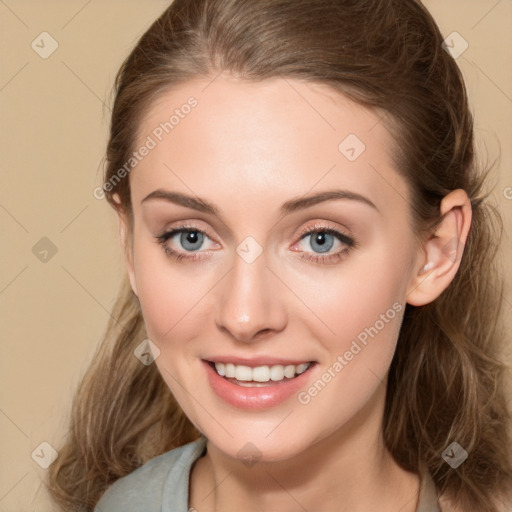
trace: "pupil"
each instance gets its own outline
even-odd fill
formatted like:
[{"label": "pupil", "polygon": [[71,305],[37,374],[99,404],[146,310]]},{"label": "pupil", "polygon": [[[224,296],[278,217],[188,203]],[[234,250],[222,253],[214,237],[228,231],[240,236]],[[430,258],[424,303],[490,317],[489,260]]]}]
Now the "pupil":
[{"label": "pupil", "polygon": [[316,244],[316,250],[320,252],[325,252],[329,251],[332,247],[333,243],[331,234],[321,231],[322,232],[317,232],[316,236],[312,237],[311,245],[313,249]]},{"label": "pupil", "polygon": [[323,245],[325,242],[325,233],[319,233],[317,236],[317,243],[320,243],[318,244]]},{"label": "pupil", "polygon": [[180,239],[181,244],[186,250],[193,251],[197,250],[202,245],[202,241],[203,235],[197,231],[188,231],[182,233]]}]

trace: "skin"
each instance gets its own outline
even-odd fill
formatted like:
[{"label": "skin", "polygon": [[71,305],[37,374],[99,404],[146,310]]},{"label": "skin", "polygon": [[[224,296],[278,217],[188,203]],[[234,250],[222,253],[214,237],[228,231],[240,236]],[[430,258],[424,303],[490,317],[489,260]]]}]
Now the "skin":
[{"label": "skin", "polygon": [[[194,96],[199,103],[130,173],[134,226],[120,213],[120,235],[127,249],[127,267],[133,290],[139,297],[149,337],[161,351],[155,363],[186,415],[208,439],[207,454],[196,462],[191,471],[189,504],[200,512],[219,510],[311,510],[356,512],[372,510],[412,512],[416,509],[420,478],[397,465],[384,446],[381,434],[387,373],[394,353],[405,304],[421,305],[433,301],[449,284],[457,271],[471,220],[470,202],[464,190],[455,190],[441,204],[442,223],[418,246],[412,228],[411,197],[406,180],[395,170],[391,152],[395,142],[380,120],[381,114],[370,111],[322,85],[279,79],[251,84],[223,74],[215,79],[191,81],[166,93],[153,103],[139,126],[137,148],[172,111]],[[311,371],[306,389],[332,366],[362,331],[373,324],[395,304],[402,310],[305,406],[294,396],[279,405],[260,411],[248,411],[226,404],[211,389],[200,360],[223,354],[246,357],[265,355],[318,362]],[[199,255],[199,260],[169,258],[155,236],[187,222],[207,234],[199,250],[187,251],[176,234],[166,245],[186,255]],[[334,188],[348,190],[368,198],[376,207],[349,198],[327,201],[283,216],[278,212],[282,202]],[[327,263],[300,258],[331,255],[349,248],[335,237],[328,238],[333,248],[323,254],[314,243],[315,232],[301,239],[303,229],[317,225],[338,230],[358,243],[338,259]],[[220,210],[217,216],[158,199],[142,200],[158,188],[203,198]],[[349,161],[337,148],[348,134],[355,134],[367,147],[355,161]],[[264,250],[254,262],[248,264],[235,250],[250,235]],[[237,454],[250,441],[256,448],[261,459],[250,468]],[[460,240],[456,252],[448,257],[444,248],[453,239]]]}]

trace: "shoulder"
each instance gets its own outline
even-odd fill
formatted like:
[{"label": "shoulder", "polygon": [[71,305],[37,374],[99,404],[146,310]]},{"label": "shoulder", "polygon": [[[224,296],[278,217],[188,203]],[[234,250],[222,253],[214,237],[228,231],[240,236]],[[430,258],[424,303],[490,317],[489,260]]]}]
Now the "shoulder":
[{"label": "shoulder", "polygon": [[186,500],[188,493],[188,481],[191,464],[202,454],[206,439],[202,437],[197,440],[165,453],[152,459],[131,473],[115,481],[107,490],[96,505],[94,512],[160,512],[166,495]]}]

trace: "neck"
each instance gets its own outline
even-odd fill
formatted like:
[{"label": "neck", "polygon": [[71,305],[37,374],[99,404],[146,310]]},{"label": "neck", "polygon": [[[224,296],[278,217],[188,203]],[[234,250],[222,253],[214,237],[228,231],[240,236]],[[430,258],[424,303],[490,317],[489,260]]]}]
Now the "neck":
[{"label": "neck", "polygon": [[326,512],[361,512],[370,510],[412,512],[417,508],[419,488],[419,477],[402,469],[393,459],[385,447],[382,435],[382,424],[386,385],[382,384],[364,407],[344,426],[324,437],[292,459],[276,462],[259,461],[251,466],[227,456],[208,441],[206,455],[197,461],[191,471],[190,506],[201,512],[240,510],[251,512],[259,510],[277,510],[284,512],[321,509]]}]

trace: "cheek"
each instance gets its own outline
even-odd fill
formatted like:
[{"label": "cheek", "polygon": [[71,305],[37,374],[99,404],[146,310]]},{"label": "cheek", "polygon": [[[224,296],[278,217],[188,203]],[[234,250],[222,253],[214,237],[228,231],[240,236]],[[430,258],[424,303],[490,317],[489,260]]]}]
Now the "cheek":
[{"label": "cheek", "polygon": [[341,278],[338,286],[331,282],[327,291],[316,304],[325,322],[333,333],[327,334],[326,326],[314,327],[314,336],[322,343],[325,356],[316,379],[296,397],[303,413],[319,432],[319,438],[327,435],[352,418],[368,403],[379,387],[385,385],[386,376],[394,355],[405,306],[402,281],[404,275],[396,267],[385,272],[364,273]]},{"label": "cheek", "polygon": [[410,263],[409,253],[405,251],[400,255],[384,244],[378,250],[355,256],[340,265],[339,270],[332,269],[324,273],[318,273],[306,279],[297,275],[293,277],[297,285],[296,294],[304,299],[304,304],[319,318],[317,334],[318,339],[323,339],[338,351],[344,351],[351,341],[359,336],[363,342],[368,329],[376,327],[391,344],[395,341],[401,318],[399,313],[404,310]]},{"label": "cheek", "polygon": [[[297,398],[302,405],[314,404],[321,410],[330,411],[333,416],[333,422],[322,426],[326,429],[333,428],[334,424],[345,422],[366,404],[377,388],[385,379],[394,355],[405,308],[405,297],[407,278],[411,262],[410,255],[406,250],[400,255],[383,244],[382,249],[354,260],[328,280],[324,279],[321,293],[319,286],[310,304],[311,309],[319,313],[322,322],[309,323],[314,332],[313,336],[322,342],[325,356],[318,379]],[[314,282],[304,283],[303,293]],[[340,404],[333,410],[332,403]]]},{"label": "cheek", "polygon": [[198,273],[194,271],[192,265],[179,265],[169,258],[158,245],[148,244],[140,244],[135,250],[135,271],[138,295],[148,335],[152,339],[159,345],[167,339],[178,339],[186,333],[190,337],[190,330],[197,321],[197,316],[201,310],[201,300],[208,292],[207,280],[203,273],[199,279]]}]

